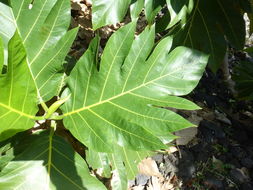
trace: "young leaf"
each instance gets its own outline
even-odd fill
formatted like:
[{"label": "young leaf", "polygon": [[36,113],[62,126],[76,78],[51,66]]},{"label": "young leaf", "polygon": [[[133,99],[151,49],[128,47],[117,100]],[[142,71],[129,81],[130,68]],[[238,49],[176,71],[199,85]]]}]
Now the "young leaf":
[{"label": "young leaf", "polygon": [[[172,42],[171,38],[166,38],[159,43],[150,56],[154,40],[154,26],[146,28],[143,33],[133,40],[135,29],[135,22],[132,22],[119,30],[110,38],[104,50],[101,60],[99,72],[97,71],[94,56],[97,56],[91,51],[97,43],[93,42],[90,48],[79,61],[71,73],[67,81],[68,87],[63,96],[72,93],[71,98],[63,105],[62,109],[64,113],[64,124],[78,140],[90,148],[102,152],[113,152],[112,147],[117,144],[128,149],[137,150],[151,150],[163,148],[165,147],[159,138],[168,135],[168,139],[172,137],[171,132],[188,127],[193,125],[181,117],[171,111],[154,107],[159,106],[159,101],[164,103],[170,102],[171,96],[167,95],[184,95],[190,92],[197,84],[204,70],[207,60],[207,56],[197,51],[182,47],[176,48],[173,52],[169,53]],[[151,106],[153,100],[157,100],[156,106]],[[180,102],[183,104],[188,102]]]},{"label": "young leaf", "polygon": [[110,24],[115,24],[123,19],[128,9],[131,2],[131,0],[119,0],[115,1],[111,0],[92,0],[92,21],[93,29],[95,30],[103,26]]},{"label": "young leaf", "polygon": [[103,184],[94,177],[90,175],[89,170],[83,159],[72,148],[63,138],[55,135],[51,132],[43,132],[39,134],[34,134],[31,138],[24,140],[30,143],[22,153],[15,156],[15,158],[4,167],[0,174],[1,189],[21,189],[32,190],[36,187],[37,190],[52,189],[67,189],[106,190]]},{"label": "young leaf", "polygon": [[23,131],[30,128],[34,126],[34,116],[38,110],[37,105],[37,97],[35,85],[26,61],[26,53],[21,40],[17,32],[16,32],[12,39],[11,39],[9,43],[8,54],[8,64],[7,73],[3,75],[0,75],[0,121],[1,125],[0,130],[0,140],[6,139],[18,132]]}]

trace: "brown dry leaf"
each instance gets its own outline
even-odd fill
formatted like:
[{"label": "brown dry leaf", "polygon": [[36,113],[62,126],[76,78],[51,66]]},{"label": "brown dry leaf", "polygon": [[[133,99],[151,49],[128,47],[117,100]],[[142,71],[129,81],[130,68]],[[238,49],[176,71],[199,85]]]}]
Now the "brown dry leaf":
[{"label": "brown dry leaf", "polygon": [[167,149],[166,150],[167,153],[170,154],[177,152],[179,150],[174,146],[172,146]]},{"label": "brown dry leaf", "polygon": [[158,178],[153,176],[150,181],[147,187],[147,190],[161,190],[161,187],[162,183],[161,185]]},{"label": "brown dry leaf", "polygon": [[156,163],[153,159],[149,158],[144,159],[139,165],[138,164],[139,173],[149,176],[155,176],[159,178],[163,178],[161,173],[159,171],[158,167]]},{"label": "brown dry leaf", "polygon": [[162,190],[173,190],[174,189],[174,185],[169,181],[165,181],[162,186],[161,189]]}]

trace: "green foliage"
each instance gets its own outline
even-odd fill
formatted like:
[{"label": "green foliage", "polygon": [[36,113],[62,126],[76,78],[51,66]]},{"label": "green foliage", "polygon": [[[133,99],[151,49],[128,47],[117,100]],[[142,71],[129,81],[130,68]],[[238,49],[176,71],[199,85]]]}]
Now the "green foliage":
[{"label": "green foliage", "polygon": [[[233,6],[236,1],[229,3],[227,7],[221,6],[224,2],[216,1],[208,1],[209,9],[205,7],[203,2],[187,0],[181,2],[169,0],[165,1],[140,0],[136,1],[124,0],[115,1],[107,0],[100,1],[93,0],[93,28],[97,29],[108,24],[114,24],[122,20],[131,4],[130,11],[132,21],[115,32],[108,41],[103,51],[102,56],[98,57],[100,38],[96,36],[85,53],[78,61],[70,73],[65,73],[63,65],[70,48],[76,36],[78,28],[68,30],[70,22],[70,2],[65,0],[56,0],[34,1],[31,6],[31,0],[10,0],[12,8],[0,3],[0,22],[1,26],[0,31],[0,68],[7,68],[7,72],[0,72],[0,141],[6,140],[0,148],[0,178],[1,188],[8,189],[75,189],[106,189],[102,183],[90,174],[89,168],[100,170],[102,176],[108,178],[114,176],[111,185],[113,189],[123,190],[127,189],[127,180],[134,178],[137,172],[137,164],[144,158],[153,154],[154,150],[166,148],[168,143],[175,139],[173,132],[189,127],[195,126],[174,112],[163,107],[191,110],[200,109],[197,105],[181,97],[191,92],[196,86],[200,79],[208,61],[208,55],[196,50],[174,44],[186,45],[211,53],[212,61],[216,55],[221,56],[224,50],[219,47],[226,48],[224,34],[235,45],[239,47],[243,41],[240,34],[241,30],[233,28],[235,23],[242,27],[241,16]],[[155,43],[156,27],[154,23],[156,15],[164,6],[167,2],[169,18],[163,29],[169,29],[171,34]],[[81,157],[63,138],[57,135],[64,126],[74,137],[73,144],[77,141],[85,156]],[[135,35],[137,19],[144,5],[148,25],[139,35]],[[13,143],[9,138],[16,139],[15,133],[31,129],[28,137],[21,135],[21,140],[17,143]],[[45,126],[41,131],[34,127],[37,120],[46,120]],[[198,41],[197,25],[207,35]],[[217,38],[217,51],[210,51],[210,45]],[[212,21],[212,17],[221,26],[217,27]],[[201,47],[202,43],[207,38],[207,46]],[[234,29],[236,35],[230,33],[228,29]],[[234,37],[238,37],[239,42],[233,41]],[[207,33],[210,26],[212,34]],[[219,29],[224,31],[218,34]],[[181,37],[185,43],[180,42]]]},{"label": "green foliage", "polygon": [[[243,18],[243,13],[251,11],[250,6],[251,1],[245,0],[180,0],[145,0],[144,6],[142,1],[133,1],[131,15],[133,19],[139,14],[139,11],[142,4],[144,7],[146,18],[149,24],[152,25],[156,20],[157,13],[167,4],[167,10],[162,17],[157,20],[157,25],[156,29],[158,33],[167,30],[169,35],[175,36],[173,48],[181,45],[200,50],[201,51],[210,54],[209,66],[215,73],[220,66],[224,58],[228,42],[234,47],[241,50],[244,46],[245,40],[245,24]],[[99,27],[110,24],[122,21],[123,17],[113,17],[114,13],[112,14],[109,10],[110,17],[105,21],[103,17],[93,17],[93,23],[101,22]],[[113,0],[107,0],[106,2],[111,5],[110,10],[113,12],[119,11],[119,13],[125,13],[127,8],[124,6],[124,11],[120,10]],[[138,7],[136,13],[133,12],[133,7]],[[96,3],[93,9],[97,10]],[[100,8],[106,9],[107,8],[101,6]],[[97,11],[95,15],[99,15]]]}]

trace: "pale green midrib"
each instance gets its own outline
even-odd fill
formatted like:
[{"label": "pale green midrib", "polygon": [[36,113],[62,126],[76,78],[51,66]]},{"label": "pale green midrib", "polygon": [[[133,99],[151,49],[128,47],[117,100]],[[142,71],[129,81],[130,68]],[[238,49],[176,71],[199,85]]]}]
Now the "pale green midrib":
[{"label": "pale green midrib", "polygon": [[134,88],[124,92],[112,97],[102,101],[100,101],[94,104],[90,105],[89,106],[80,108],[67,113],[63,114],[63,116],[67,116],[83,111],[91,108],[102,104],[112,100],[120,97],[133,91],[143,87],[144,86],[148,85],[148,84],[153,82],[154,81],[158,80],[167,76],[169,76],[176,72],[178,72],[178,70],[174,70],[174,71],[165,75],[161,76],[157,78],[142,84]]},{"label": "pale green midrib", "polygon": [[32,115],[27,114],[18,110],[4,104],[0,102],[0,107],[2,107],[16,113],[24,117],[31,118],[29,119],[33,119],[36,118]]},{"label": "pale green midrib", "polygon": [[111,74],[111,71],[114,65],[115,59],[116,61],[117,56],[123,45],[128,38],[128,36],[131,31],[133,26],[131,26],[127,32],[124,38],[121,43],[121,44],[114,56],[111,64],[107,75],[106,76],[105,83],[104,81],[103,87],[101,93],[101,95],[99,101],[101,101],[104,95],[105,87],[106,89],[108,79],[110,74]]},{"label": "pale green midrib", "polygon": [[18,11],[18,12],[15,23],[18,21],[20,14],[24,4],[25,0],[22,0],[21,6],[20,7]]}]

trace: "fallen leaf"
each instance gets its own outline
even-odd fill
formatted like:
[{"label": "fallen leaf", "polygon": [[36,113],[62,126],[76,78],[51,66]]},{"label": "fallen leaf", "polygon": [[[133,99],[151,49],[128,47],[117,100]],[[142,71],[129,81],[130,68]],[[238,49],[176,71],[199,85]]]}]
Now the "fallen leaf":
[{"label": "fallen leaf", "polygon": [[156,163],[153,159],[149,158],[144,159],[139,165],[138,164],[139,173],[149,176],[155,176],[159,178],[163,178],[161,173],[159,171],[158,167]]}]

